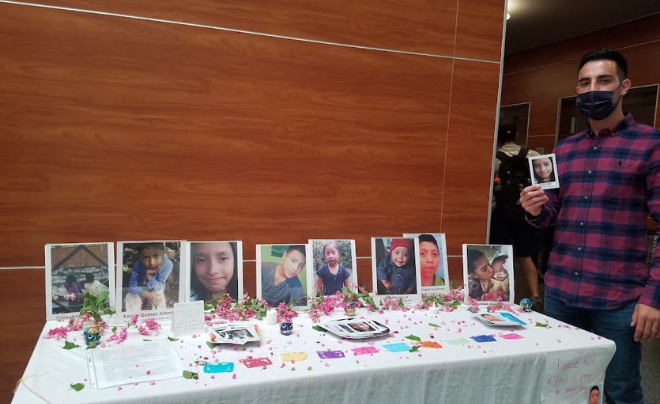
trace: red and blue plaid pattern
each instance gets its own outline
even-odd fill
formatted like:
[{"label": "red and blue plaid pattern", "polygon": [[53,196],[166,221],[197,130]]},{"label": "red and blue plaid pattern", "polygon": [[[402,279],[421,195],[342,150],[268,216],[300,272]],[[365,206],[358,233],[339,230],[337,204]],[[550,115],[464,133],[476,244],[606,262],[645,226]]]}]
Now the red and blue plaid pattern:
[{"label": "red and blue plaid pattern", "polygon": [[639,302],[660,309],[660,254],[657,249],[651,270],[646,264],[646,219],[649,213],[656,222],[660,222],[660,130],[638,123],[629,115],[616,125],[597,134],[588,130],[561,141],[555,149],[560,188],[546,191],[550,199],[537,219],[528,218],[533,225],[545,228],[556,223],[554,245],[545,277],[546,293],[551,293],[569,305],[589,309],[612,309],[619,308],[639,298]]}]

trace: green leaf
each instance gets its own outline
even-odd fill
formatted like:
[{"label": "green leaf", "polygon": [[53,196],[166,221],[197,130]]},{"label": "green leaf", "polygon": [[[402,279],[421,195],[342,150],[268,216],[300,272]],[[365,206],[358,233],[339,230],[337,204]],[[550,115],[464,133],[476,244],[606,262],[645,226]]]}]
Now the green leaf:
[{"label": "green leaf", "polygon": [[65,344],[63,348],[64,349],[68,350],[80,347],[80,345],[78,345],[72,342],[66,341],[65,340]]},{"label": "green leaf", "polygon": [[97,346],[97,342],[91,342],[87,345],[87,349],[95,349]]},{"label": "green leaf", "polygon": [[548,326],[548,324],[537,322],[536,325],[536,327],[542,327],[547,328]]},{"label": "green leaf", "polygon": [[420,347],[419,345],[414,345],[416,346],[413,346],[411,350],[410,351],[410,352],[414,352],[418,351]]},{"label": "green leaf", "polygon": [[172,337],[168,337],[168,340],[174,342],[172,341],[177,341],[180,339]]},{"label": "green leaf", "polygon": [[109,291],[102,291],[99,295],[97,299],[96,298],[97,305],[101,304],[102,302],[106,301],[109,295]]},{"label": "green leaf", "polygon": [[153,341],[151,339],[144,339],[142,340],[146,342]]},{"label": "green leaf", "polygon": [[185,370],[183,372],[183,377],[186,379],[192,379],[197,380],[199,376],[198,373],[193,372]]},{"label": "green leaf", "polygon": [[402,308],[404,307],[404,303],[402,298],[399,298],[398,306]]},{"label": "green leaf", "polygon": [[107,315],[111,315],[115,314],[115,311],[108,307],[109,308],[104,308],[102,311],[102,313]]},{"label": "green leaf", "polygon": [[429,323],[428,325],[432,327],[439,327],[441,326],[434,323]]},{"label": "green leaf", "polygon": [[209,348],[214,349],[216,344],[213,343],[209,341],[206,342],[206,343]]},{"label": "green leaf", "polygon": [[404,337],[407,339],[408,339],[416,341],[421,341],[420,337],[418,337],[414,335],[411,334],[411,335]]},{"label": "green leaf", "polygon": [[320,326],[316,325],[315,324],[312,328],[317,331],[322,332],[326,332],[326,330]]},{"label": "green leaf", "polygon": [[73,390],[77,391],[81,391],[86,386],[82,383],[78,383],[74,384],[70,384],[70,386]]},{"label": "green leaf", "polygon": [[117,328],[115,325],[113,328],[112,326],[111,332],[114,333],[116,332]]}]

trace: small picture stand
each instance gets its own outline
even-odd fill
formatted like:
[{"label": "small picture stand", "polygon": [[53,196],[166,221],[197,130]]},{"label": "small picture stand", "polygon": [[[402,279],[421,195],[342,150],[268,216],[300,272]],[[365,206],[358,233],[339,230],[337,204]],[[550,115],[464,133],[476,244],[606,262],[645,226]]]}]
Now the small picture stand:
[{"label": "small picture stand", "polygon": [[476,300],[478,304],[493,304],[501,298],[504,303],[513,304],[515,286],[513,258],[513,249],[511,245],[489,245],[463,244],[463,270],[465,290],[464,303],[469,304],[471,298]]},{"label": "small picture stand", "polygon": [[188,270],[187,263],[180,259],[186,256],[186,241],[125,241],[117,243],[117,307],[116,311],[120,318],[128,321],[135,314],[139,314],[141,318],[151,318],[159,320],[171,319],[174,304],[186,301],[185,290],[185,279]]},{"label": "small picture stand", "polygon": [[313,279],[313,287],[311,295],[321,294],[326,296],[333,295],[337,292],[341,292],[343,287],[348,287],[352,292],[357,292],[357,277],[355,245],[355,240],[309,240],[312,250],[313,260],[307,267],[307,274],[308,278]]},{"label": "small picture stand", "polygon": [[306,309],[309,305],[308,296],[313,289],[313,278],[305,272],[306,265],[311,265],[312,257],[311,247],[307,244],[265,244],[267,245],[256,245],[257,298],[265,300],[269,307],[276,308],[282,302],[296,309]]},{"label": "small picture stand", "polygon": [[418,239],[419,245],[418,261],[420,266],[421,290],[423,294],[449,293],[447,259],[446,238],[444,233],[404,233],[403,237],[414,237]]},{"label": "small picture stand", "polygon": [[421,289],[420,268],[416,253],[419,249],[418,239],[413,237],[372,237],[372,277],[374,288],[374,300],[377,304],[387,298],[399,299],[406,306],[410,307],[421,302]]},{"label": "small picture stand", "polygon": [[540,184],[541,189],[555,189],[560,187],[559,180],[559,176],[557,170],[556,156],[553,152],[552,154],[541,155],[528,158],[530,169],[530,176],[533,184]]},{"label": "small picture stand", "polygon": [[45,246],[46,320],[61,320],[78,316],[84,302],[84,293],[90,293],[97,297],[102,293],[108,293],[108,299],[109,307],[115,307],[114,246],[110,241],[102,243],[66,244],[49,244]]}]

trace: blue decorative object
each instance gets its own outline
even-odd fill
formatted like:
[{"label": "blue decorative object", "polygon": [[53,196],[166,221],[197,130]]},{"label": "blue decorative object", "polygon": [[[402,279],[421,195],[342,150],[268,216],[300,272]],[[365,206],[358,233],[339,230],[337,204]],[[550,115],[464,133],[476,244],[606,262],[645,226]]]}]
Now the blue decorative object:
[{"label": "blue decorative object", "polygon": [[92,343],[97,343],[100,341],[101,337],[100,331],[99,331],[98,327],[89,327],[84,330],[84,336],[85,342],[88,346]]},{"label": "blue decorative object", "polygon": [[520,305],[526,313],[527,312],[531,312],[532,310],[532,302],[530,299],[526,298],[525,298],[520,301]]},{"label": "blue decorative object", "polygon": [[285,320],[280,323],[280,331],[282,335],[291,335],[293,330],[293,326],[291,321]]},{"label": "blue decorative object", "polygon": [[345,313],[346,315],[351,317],[355,316],[356,311],[356,307],[355,303],[351,302],[348,302],[345,308]]}]

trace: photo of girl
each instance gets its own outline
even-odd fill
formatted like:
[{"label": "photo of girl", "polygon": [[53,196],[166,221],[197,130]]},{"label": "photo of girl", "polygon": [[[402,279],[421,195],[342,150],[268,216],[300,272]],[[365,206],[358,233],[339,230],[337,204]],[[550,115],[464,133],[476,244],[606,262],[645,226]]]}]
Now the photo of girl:
[{"label": "photo of girl", "polygon": [[313,294],[328,296],[342,291],[344,286],[355,292],[357,280],[356,273],[356,265],[355,240],[309,240],[309,244],[312,246],[313,258],[313,265],[308,266],[308,276],[313,280],[314,287]]},{"label": "photo of girl", "polygon": [[207,302],[228,294],[234,300],[242,300],[242,241],[219,241],[217,242],[189,242],[189,260],[190,270],[187,289],[190,301],[202,300]]},{"label": "photo of girl", "polygon": [[533,180],[533,184],[540,184],[542,189],[550,189],[559,188],[558,176],[555,169],[556,165],[556,159],[554,154],[548,154],[544,155],[529,158],[530,171],[531,177]]},{"label": "photo of girl", "polygon": [[45,246],[46,280],[46,307],[48,320],[61,319],[77,315],[84,304],[86,291],[97,297],[102,292],[108,292],[108,300],[112,308],[115,303],[114,266],[114,247],[112,243],[91,243],[89,244],[49,244]]}]

